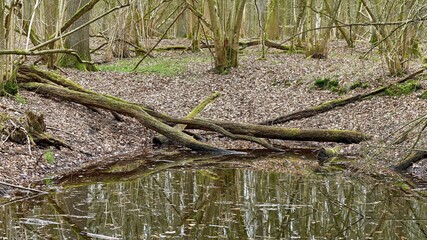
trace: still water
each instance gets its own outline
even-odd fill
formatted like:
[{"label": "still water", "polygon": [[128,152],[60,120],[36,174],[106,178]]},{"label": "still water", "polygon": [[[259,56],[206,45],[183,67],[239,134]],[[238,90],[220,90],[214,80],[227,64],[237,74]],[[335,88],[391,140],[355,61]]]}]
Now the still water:
[{"label": "still water", "polygon": [[427,239],[427,203],[426,199],[406,194],[399,190],[372,181],[366,182],[341,175],[327,176],[316,174],[304,175],[259,171],[242,168],[231,168],[223,165],[219,167],[208,167],[196,169],[174,169],[167,168],[145,174],[135,175],[131,178],[119,178],[103,182],[82,183],[77,186],[65,188],[54,194],[45,195],[29,200],[6,205],[0,207],[0,238],[11,239]]}]

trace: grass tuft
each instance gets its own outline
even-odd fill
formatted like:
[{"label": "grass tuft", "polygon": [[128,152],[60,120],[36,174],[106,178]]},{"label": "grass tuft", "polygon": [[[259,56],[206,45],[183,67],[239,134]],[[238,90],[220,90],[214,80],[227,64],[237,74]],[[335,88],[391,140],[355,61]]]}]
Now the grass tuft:
[{"label": "grass tuft", "polygon": [[316,79],[314,83],[315,86],[320,89],[325,90],[329,90],[333,92],[338,92],[339,90],[339,81],[335,79],[331,79],[327,77],[321,77],[323,78]]},{"label": "grass tuft", "polygon": [[52,164],[55,163],[55,158],[52,150],[48,150],[44,153],[44,157],[46,161],[48,164]]},{"label": "grass tuft", "polygon": [[[208,61],[208,58],[204,56],[185,56],[179,59],[167,57],[157,58],[145,59],[136,70],[136,72],[142,73],[162,75],[163,76],[172,76],[184,73],[192,63],[197,63],[204,62]],[[126,72],[131,72],[139,60],[140,59],[134,58],[136,59],[125,59],[119,60],[112,64],[106,64],[98,66],[101,71]]]}]

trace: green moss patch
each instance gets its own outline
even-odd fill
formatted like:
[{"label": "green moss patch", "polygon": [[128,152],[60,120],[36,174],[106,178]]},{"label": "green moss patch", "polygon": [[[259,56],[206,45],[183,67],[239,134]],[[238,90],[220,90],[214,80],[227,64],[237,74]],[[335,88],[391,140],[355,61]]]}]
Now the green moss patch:
[{"label": "green moss patch", "polygon": [[314,87],[318,89],[324,90],[328,90],[334,92],[336,92],[340,94],[344,94],[352,90],[359,88],[366,88],[370,87],[370,83],[358,81],[351,84],[344,84],[344,85],[339,82],[339,80],[328,78],[330,77],[321,77],[323,78],[316,79],[314,83]]},{"label": "green moss patch", "polygon": [[411,80],[404,83],[396,85],[394,85],[385,90],[386,95],[391,96],[395,96],[408,95],[412,93],[421,89],[421,87],[420,83],[416,80]]}]

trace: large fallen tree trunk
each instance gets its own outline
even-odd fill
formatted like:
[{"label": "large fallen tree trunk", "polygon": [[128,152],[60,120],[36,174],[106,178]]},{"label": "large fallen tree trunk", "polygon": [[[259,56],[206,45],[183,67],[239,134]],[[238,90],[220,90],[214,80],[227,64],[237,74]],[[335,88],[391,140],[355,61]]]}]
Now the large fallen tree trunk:
[{"label": "large fallen tree trunk", "polygon": [[344,130],[311,129],[304,129],[261,125],[237,123],[221,121],[217,121],[198,119],[193,120],[179,119],[175,119],[174,123],[188,124],[188,128],[207,129],[208,124],[214,124],[221,127],[230,132],[236,134],[248,135],[256,137],[274,139],[298,141],[334,142],[343,143],[358,143],[362,141],[369,140],[370,136],[364,134],[356,131]]},{"label": "large fallen tree trunk", "polygon": [[90,94],[76,91],[65,88],[44,83],[30,82],[20,84],[20,87],[57,98],[82,104],[87,106],[96,107],[112,111],[132,117],[138,120],[143,125],[169,138],[174,142],[198,151],[208,151],[222,153],[233,153],[233,151],[227,151],[223,149],[214,147],[208,144],[197,141],[190,136],[160,121],[146,112],[141,108],[131,104],[128,104],[110,99],[104,96],[96,94]]},{"label": "large fallen tree trunk", "polygon": [[426,68],[423,68],[411,74],[392,83],[374,90],[370,92],[349,97],[325,102],[319,105],[312,107],[299,111],[294,112],[287,115],[282,116],[272,119],[267,120],[259,123],[259,124],[264,125],[269,125],[282,124],[294,120],[298,120],[311,117],[317,115],[321,113],[327,112],[337,107],[344,106],[348,104],[360,101],[372,96],[382,93],[387,89],[394,85],[402,83],[411,79],[424,72]]},{"label": "large fallen tree trunk", "polygon": [[84,88],[68,79],[62,77],[33,67],[21,67],[18,73],[17,78],[20,83],[20,87],[29,90],[49,96],[78,103],[87,106],[100,108],[132,117],[136,119],[145,126],[169,138],[174,142],[194,150],[201,151],[209,151],[221,153],[239,153],[234,151],[230,151],[215,147],[209,144],[200,142],[188,135],[168,125],[171,124],[185,124],[192,128],[202,129],[217,132],[227,137],[234,139],[239,139],[254,142],[272,150],[279,151],[283,150],[275,147],[262,138],[271,138],[287,140],[312,141],[342,142],[347,143],[357,143],[361,141],[369,139],[369,137],[359,132],[354,131],[336,130],[320,130],[314,129],[310,130],[265,126],[198,119],[177,119],[155,111],[139,104],[128,102],[122,99],[103,94],[99,94]]}]

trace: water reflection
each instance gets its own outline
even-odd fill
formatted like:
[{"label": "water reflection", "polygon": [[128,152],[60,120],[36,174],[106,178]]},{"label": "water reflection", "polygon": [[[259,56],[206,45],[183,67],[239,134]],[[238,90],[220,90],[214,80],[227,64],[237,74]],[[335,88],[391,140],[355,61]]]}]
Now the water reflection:
[{"label": "water reflection", "polygon": [[213,168],[194,170],[166,170],[125,181],[92,184],[73,188],[54,195],[46,196],[28,202],[5,206],[0,209],[0,237],[11,239],[162,239],[170,238],[175,239],[427,239],[427,200],[405,195],[401,192],[390,190],[383,185],[363,182],[341,176],[321,176],[317,175],[305,176],[240,169]]}]

